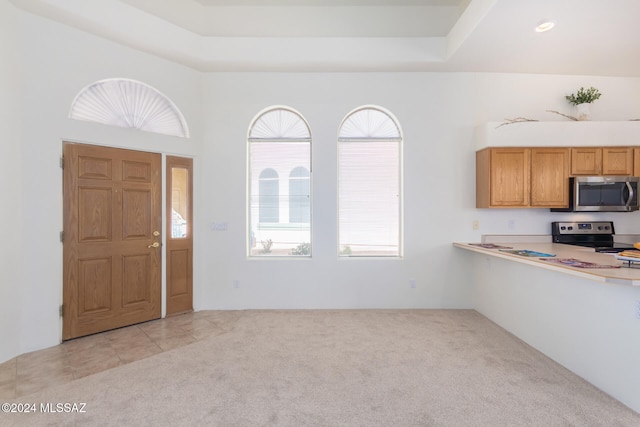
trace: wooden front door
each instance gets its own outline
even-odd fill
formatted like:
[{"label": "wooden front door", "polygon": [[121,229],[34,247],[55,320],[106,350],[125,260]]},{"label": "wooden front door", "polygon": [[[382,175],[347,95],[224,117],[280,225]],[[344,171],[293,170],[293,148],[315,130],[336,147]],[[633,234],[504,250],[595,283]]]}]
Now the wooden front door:
[{"label": "wooden front door", "polygon": [[161,154],[70,143],[64,143],[64,180],[63,317],[63,340],[70,339],[150,320],[161,318],[161,259],[160,255],[161,229]]},{"label": "wooden front door", "polygon": [[171,156],[167,156],[166,163],[166,222],[167,226],[166,239],[167,244],[166,253],[167,272],[166,277],[167,284],[166,303],[166,314],[169,315],[193,310],[193,281],[192,277],[193,243],[193,208],[192,174],[193,164],[192,159]]}]

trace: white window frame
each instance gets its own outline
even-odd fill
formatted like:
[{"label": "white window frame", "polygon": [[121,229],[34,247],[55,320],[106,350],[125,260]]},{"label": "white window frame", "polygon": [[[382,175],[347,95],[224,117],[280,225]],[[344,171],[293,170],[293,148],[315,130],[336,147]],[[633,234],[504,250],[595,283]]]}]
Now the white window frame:
[{"label": "white window frame", "polygon": [[[339,127],[337,152],[338,158],[337,178],[338,186],[337,202],[338,208],[337,216],[338,231],[337,229],[338,254],[339,258],[370,258],[374,257],[387,258],[403,258],[403,238],[403,144],[404,140],[399,122],[395,116],[385,108],[375,105],[364,105],[353,110],[346,115]],[[355,250],[349,245],[345,245],[342,240],[341,229],[342,225],[341,216],[341,157],[341,143],[387,142],[397,142],[398,170],[398,181],[397,196],[398,204],[397,219],[398,223],[397,236],[397,251],[389,254],[373,250],[368,253],[364,250],[360,251]],[[372,117],[365,117],[365,113],[369,111],[373,113]]]},{"label": "white window frame", "polygon": [[[252,121],[248,131],[247,142],[247,232],[248,240],[247,256],[251,258],[270,258],[274,257],[297,258],[306,258],[311,256],[312,224],[312,198],[311,194],[312,172],[312,158],[311,133],[309,125],[305,118],[298,111],[286,106],[278,105],[266,108],[257,114]],[[273,168],[278,175],[280,188],[279,223],[260,223],[255,201],[251,198],[259,197],[259,193],[252,194],[257,177],[252,176],[252,169],[261,167]],[[308,171],[309,193],[309,222],[289,222],[289,203],[282,202],[289,197],[289,190],[290,172],[299,167],[303,167]],[[290,164],[272,165],[267,164],[260,166],[252,164],[252,152],[260,147],[259,143],[288,144],[305,145],[308,152],[301,163],[296,162],[295,158],[289,159]],[[291,240],[266,239],[269,234],[287,236]],[[265,252],[265,244],[273,240],[273,251]],[[301,235],[305,236],[305,241],[298,241]],[[292,247],[286,245],[297,245]],[[253,144],[258,144],[255,148]]]}]

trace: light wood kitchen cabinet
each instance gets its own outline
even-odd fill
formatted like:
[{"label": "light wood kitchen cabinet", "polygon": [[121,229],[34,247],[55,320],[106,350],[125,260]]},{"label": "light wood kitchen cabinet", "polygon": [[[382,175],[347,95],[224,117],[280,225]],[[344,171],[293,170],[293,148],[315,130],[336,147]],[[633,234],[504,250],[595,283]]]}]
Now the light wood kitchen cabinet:
[{"label": "light wood kitchen cabinet", "polygon": [[531,154],[530,203],[531,207],[568,207],[569,203],[568,188],[568,181],[571,164],[571,154],[568,148],[531,148]]},{"label": "light wood kitchen cabinet", "polygon": [[603,147],[602,162],[603,166],[602,173],[604,175],[612,175],[629,176],[633,175],[634,161],[634,149],[631,147]]},{"label": "light wood kitchen cabinet", "polygon": [[569,192],[568,177],[573,176],[640,176],[640,147],[533,147],[529,148],[517,147],[489,147],[476,152],[476,208],[560,208],[569,206]]},{"label": "light wood kitchen cabinet", "polygon": [[476,208],[491,208],[564,207],[568,206],[568,180],[570,169],[570,151],[566,148],[487,148],[476,153]]},{"label": "light wood kitchen cabinet", "polygon": [[530,148],[491,148],[476,152],[476,206],[480,208],[499,207],[529,207],[530,193]]},{"label": "light wood kitchen cabinet", "polygon": [[633,147],[579,147],[575,148],[571,148],[571,175],[576,176],[585,175],[589,176],[614,175],[627,176],[634,175],[634,157],[635,155]]},{"label": "light wood kitchen cabinet", "polygon": [[579,147],[577,148],[571,148],[571,175],[575,176],[578,175],[582,175],[591,176],[600,175],[602,170],[602,149],[593,147]]}]

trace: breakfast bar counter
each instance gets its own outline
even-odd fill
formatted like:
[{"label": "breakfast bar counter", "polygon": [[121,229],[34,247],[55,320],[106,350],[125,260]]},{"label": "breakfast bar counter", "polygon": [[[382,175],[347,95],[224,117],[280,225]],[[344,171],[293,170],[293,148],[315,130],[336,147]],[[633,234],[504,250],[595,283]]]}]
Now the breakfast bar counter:
[{"label": "breakfast bar counter", "polygon": [[[617,260],[615,254],[596,252],[591,248],[563,244],[549,243],[502,243],[498,244],[462,243],[453,243],[459,248],[534,266],[601,282],[635,286],[640,286],[640,262],[637,266],[627,261]],[[555,256],[535,256],[536,253]],[[577,260],[573,262],[568,260]]]},{"label": "breakfast bar counter", "polygon": [[514,239],[513,243],[506,239],[490,240],[485,235],[481,243],[454,243],[456,256],[469,270],[469,286],[472,292],[472,307],[477,311],[525,342],[618,400],[640,413],[640,300],[640,267],[629,267],[614,254],[597,252],[592,248],[552,243],[549,235],[545,243]]}]

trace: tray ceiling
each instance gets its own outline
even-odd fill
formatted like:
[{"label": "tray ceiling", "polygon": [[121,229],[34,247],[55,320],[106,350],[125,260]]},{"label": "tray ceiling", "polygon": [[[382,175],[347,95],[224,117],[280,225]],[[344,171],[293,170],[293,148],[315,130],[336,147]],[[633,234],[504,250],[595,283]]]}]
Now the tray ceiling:
[{"label": "tray ceiling", "polygon": [[[635,22],[640,14],[640,1],[630,0],[411,0],[106,0],[99,2],[80,0],[10,0],[18,7],[30,12],[143,51],[204,71],[433,71],[534,73],[619,76],[640,76],[640,27]],[[557,27],[546,33],[536,33],[533,28],[544,19],[554,19]]]}]

